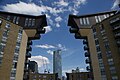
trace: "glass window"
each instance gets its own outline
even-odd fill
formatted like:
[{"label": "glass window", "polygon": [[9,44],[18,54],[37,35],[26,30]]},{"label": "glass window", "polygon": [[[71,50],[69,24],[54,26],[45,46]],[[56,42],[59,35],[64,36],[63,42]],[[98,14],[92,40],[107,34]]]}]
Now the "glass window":
[{"label": "glass window", "polygon": [[81,17],[80,20],[80,24],[83,25],[83,21]]},{"label": "glass window", "polygon": [[5,25],[6,28],[10,28],[10,24],[6,23],[6,27]]},{"label": "glass window", "polygon": [[25,26],[28,26],[28,18],[26,18],[25,21]]},{"label": "glass window", "polygon": [[35,19],[32,19],[32,26],[35,26]]},{"label": "glass window", "polygon": [[17,17],[16,20],[16,24],[20,23],[19,22],[19,17]]},{"label": "glass window", "polygon": [[13,21],[14,24],[16,20],[16,16],[14,16]]},{"label": "glass window", "polygon": [[10,20],[10,16],[7,16],[7,20]]},{"label": "glass window", "polygon": [[87,23],[86,22],[86,18],[83,18],[83,22],[85,26]]},{"label": "glass window", "polygon": [[28,26],[31,26],[32,22],[32,19],[29,19]]},{"label": "glass window", "polygon": [[99,45],[99,42],[97,38],[95,41],[96,46],[97,45]]},{"label": "glass window", "polygon": [[99,15],[98,18],[99,22],[101,22],[101,17]]},{"label": "glass window", "polygon": [[118,80],[118,77],[116,76],[112,76],[112,80]]},{"label": "glass window", "polygon": [[97,52],[101,51],[100,48],[100,46],[96,46],[96,48]]},{"label": "glass window", "polygon": [[98,20],[98,18],[99,17],[95,16],[96,23],[100,22]]},{"label": "glass window", "polygon": [[87,23],[89,26],[90,23],[89,18],[86,18]]}]

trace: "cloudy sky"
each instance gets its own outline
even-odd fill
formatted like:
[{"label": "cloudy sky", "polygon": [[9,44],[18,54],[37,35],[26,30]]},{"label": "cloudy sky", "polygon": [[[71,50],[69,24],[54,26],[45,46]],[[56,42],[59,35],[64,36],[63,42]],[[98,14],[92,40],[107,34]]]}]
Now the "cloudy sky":
[{"label": "cloudy sky", "polygon": [[69,31],[69,26],[67,26],[67,22],[69,14],[79,15],[96,13],[98,12],[114,10],[118,8],[117,4],[118,2],[119,1],[111,0],[0,0],[0,10],[12,12],[17,13],[27,14],[32,15],[39,15],[46,14],[48,26],[44,27],[46,28],[46,34],[43,34],[40,40],[37,40],[33,41],[33,43],[32,48],[33,46],[32,56],[31,60],[35,60],[38,64],[39,68],[39,72],[43,73],[44,69],[50,69],[51,73],[53,69],[53,61],[52,57],[53,55],[52,51],[59,49],[63,50],[62,51],[62,63],[63,73],[65,72],[69,72],[77,67],[79,67],[81,71],[86,71],[85,68],[86,67],[84,53],[83,47],[82,40],[77,40],[74,38],[74,34],[70,34]]}]

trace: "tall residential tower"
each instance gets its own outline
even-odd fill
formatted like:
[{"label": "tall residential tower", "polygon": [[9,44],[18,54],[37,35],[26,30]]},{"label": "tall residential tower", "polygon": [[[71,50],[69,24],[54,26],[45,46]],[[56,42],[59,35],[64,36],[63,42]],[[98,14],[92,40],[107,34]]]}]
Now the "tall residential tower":
[{"label": "tall residential tower", "polygon": [[55,50],[57,51],[53,51],[53,73],[58,73],[58,78],[62,79],[62,64],[61,60],[62,62],[61,54],[61,50]]}]

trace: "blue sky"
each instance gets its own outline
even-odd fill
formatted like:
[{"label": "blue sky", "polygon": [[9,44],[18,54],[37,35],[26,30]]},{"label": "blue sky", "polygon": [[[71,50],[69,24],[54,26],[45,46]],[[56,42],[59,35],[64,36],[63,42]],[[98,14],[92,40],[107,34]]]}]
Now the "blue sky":
[{"label": "blue sky", "polygon": [[[77,40],[74,38],[74,34],[70,34],[69,31],[69,26],[67,26],[67,22],[69,14],[79,15],[95,13],[105,11],[109,11],[117,8],[116,3],[117,5],[117,1],[113,0],[0,0],[0,10],[18,13],[20,13],[32,15],[39,15],[46,14],[47,18],[48,26],[44,27],[46,28],[46,34],[43,34],[40,40],[37,40],[33,41],[33,43],[32,48],[33,46],[32,56],[31,60],[36,60],[34,61],[38,62],[39,68],[39,72],[43,72],[43,71],[45,68],[50,69],[51,73],[53,69],[52,68],[53,61],[52,56],[52,51],[59,49],[63,50],[62,51],[62,61],[63,73],[65,72],[69,72],[77,67],[79,67],[81,71],[86,71],[85,68],[86,67],[84,53],[83,47],[82,40]],[[45,65],[46,64],[48,65]]]}]

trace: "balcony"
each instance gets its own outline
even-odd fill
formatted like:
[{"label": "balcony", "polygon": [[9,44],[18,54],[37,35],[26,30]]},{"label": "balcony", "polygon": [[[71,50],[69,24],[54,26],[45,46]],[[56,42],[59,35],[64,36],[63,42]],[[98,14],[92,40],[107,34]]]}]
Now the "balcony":
[{"label": "balcony", "polygon": [[90,57],[90,53],[86,52],[85,53],[85,57]]},{"label": "balcony", "polygon": [[87,65],[86,70],[89,71],[91,70],[89,65],[88,67]]},{"label": "balcony", "polygon": [[31,58],[31,53],[27,52],[26,55],[27,58]]},{"label": "balcony", "polygon": [[84,50],[89,50],[88,46],[86,44],[84,47]]},{"label": "balcony", "polygon": [[117,41],[117,44],[120,48],[120,41]]},{"label": "balcony", "polygon": [[33,44],[31,40],[27,42],[27,45],[32,45]]},{"label": "balcony", "polygon": [[83,44],[88,44],[88,42],[85,38],[83,41]]},{"label": "balcony", "polygon": [[78,33],[79,29],[75,28],[71,28],[69,29],[70,33]]},{"label": "balcony", "polygon": [[30,46],[31,45],[27,46],[27,52],[30,51],[32,51],[32,47]]},{"label": "balcony", "polygon": [[86,64],[89,64],[90,63],[90,59],[88,58],[85,60]]},{"label": "balcony", "polygon": [[120,30],[120,25],[113,27],[113,31]]},{"label": "balcony", "polygon": [[118,22],[119,24],[120,18],[118,17],[110,21],[110,24],[113,25],[117,23]]},{"label": "balcony", "polygon": [[116,38],[120,38],[120,33],[116,33],[115,36]]}]

